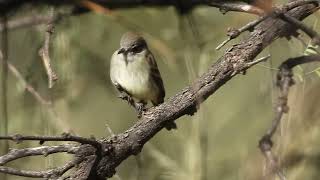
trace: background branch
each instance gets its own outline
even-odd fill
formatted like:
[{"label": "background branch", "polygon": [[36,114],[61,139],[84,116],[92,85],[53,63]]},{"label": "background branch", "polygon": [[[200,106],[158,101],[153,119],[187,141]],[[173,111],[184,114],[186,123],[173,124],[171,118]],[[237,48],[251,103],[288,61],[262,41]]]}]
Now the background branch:
[{"label": "background branch", "polygon": [[265,157],[268,163],[269,171],[271,173],[276,173],[281,180],[284,180],[285,178],[282,172],[279,164],[278,164],[276,156],[271,151],[273,144],[271,139],[276,131],[284,114],[288,112],[289,108],[287,104],[289,91],[290,87],[294,84],[293,75],[292,69],[296,66],[302,64],[318,61],[320,61],[320,55],[313,55],[311,56],[303,56],[289,59],[285,61],[280,65],[279,69],[280,69],[277,75],[277,85],[280,91],[274,117],[271,127],[261,139],[259,142],[259,147],[261,151]]},{"label": "background branch", "polygon": [[281,18],[286,21],[294,25],[295,27],[300,29],[306,33],[312,40],[313,44],[319,45],[320,47],[320,38],[319,34],[310,27],[307,26],[302,22],[296,19],[285,14],[283,14],[279,16],[281,17]]},{"label": "background branch", "polygon": [[49,22],[48,22],[46,31],[45,36],[45,40],[43,46],[39,51],[39,54],[42,59],[48,78],[48,83],[49,88],[52,88],[54,84],[55,81],[58,80],[58,76],[57,75],[53,69],[51,65],[51,59],[49,53],[49,48],[50,44],[51,36],[54,31],[54,11],[53,8],[50,17],[51,17]]}]

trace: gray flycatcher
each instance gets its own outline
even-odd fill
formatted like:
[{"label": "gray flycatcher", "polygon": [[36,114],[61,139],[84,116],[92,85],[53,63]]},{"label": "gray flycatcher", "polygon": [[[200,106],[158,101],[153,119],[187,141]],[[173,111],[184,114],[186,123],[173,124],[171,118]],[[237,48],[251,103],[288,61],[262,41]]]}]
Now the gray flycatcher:
[{"label": "gray flycatcher", "polygon": [[[154,57],[149,49],[145,40],[142,36],[132,32],[126,32],[122,37],[120,41],[120,48],[114,52],[111,59],[110,68],[110,77],[113,84],[120,93],[120,98],[128,100],[129,103],[135,107],[138,112],[138,116],[140,117],[148,101],[151,101],[154,106],[164,102],[165,92],[163,82]],[[173,122],[168,122],[166,125],[166,129],[176,129],[176,124]],[[133,104],[129,102],[133,100]]]}]

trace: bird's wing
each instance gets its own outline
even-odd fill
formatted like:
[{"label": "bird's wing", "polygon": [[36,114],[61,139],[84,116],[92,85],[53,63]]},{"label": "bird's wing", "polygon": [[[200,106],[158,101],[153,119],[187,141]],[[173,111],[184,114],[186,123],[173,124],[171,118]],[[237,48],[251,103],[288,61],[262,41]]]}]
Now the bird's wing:
[{"label": "bird's wing", "polygon": [[159,71],[157,64],[153,55],[149,50],[149,53],[147,53],[147,57],[146,57],[148,64],[149,62],[150,68],[150,78],[152,78],[152,81],[150,82],[155,82],[155,84],[153,85],[157,86],[158,89],[157,102],[151,102],[155,105],[162,103],[163,103],[165,95],[165,91],[163,83],[160,72]]}]

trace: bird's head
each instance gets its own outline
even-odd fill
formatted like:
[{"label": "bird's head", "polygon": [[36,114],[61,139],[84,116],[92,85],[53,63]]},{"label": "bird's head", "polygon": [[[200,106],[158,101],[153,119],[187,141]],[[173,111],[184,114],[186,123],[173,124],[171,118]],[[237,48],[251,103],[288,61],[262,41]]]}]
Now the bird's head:
[{"label": "bird's head", "polygon": [[146,49],[147,49],[147,44],[143,37],[136,33],[132,32],[127,32],[121,37],[120,44],[120,48],[118,52],[118,54],[131,55],[133,55],[141,52]]}]

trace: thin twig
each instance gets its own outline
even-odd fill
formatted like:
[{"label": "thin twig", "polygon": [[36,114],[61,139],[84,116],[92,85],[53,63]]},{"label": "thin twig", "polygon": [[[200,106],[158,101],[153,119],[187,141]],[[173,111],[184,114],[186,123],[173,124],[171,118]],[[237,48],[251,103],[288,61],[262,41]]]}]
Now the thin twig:
[{"label": "thin twig", "polygon": [[[50,21],[54,21],[54,19],[52,19],[52,16],[34,15],[30,15],[32,16],[23,17],[16,19],[8,21],[7,28],[8,29],[12,31],[13,30],[21,28],[33,26],[38,25],[45,24]],[[3,31],[4,28],[3,25],[0,25],[0,31]],[[54,18],[56,18],[55,16]]]},{"label": "thin twig", "polygon": [[225,40],[216,47],[216,50],[218,50],[220,49],[230,41],[236,38],[242,33],[246,31],[252,31],[254,27],[258,25],[261,22],[271,16],[265,16],[260,17],[256,20],[252,21],[238,29],[229,28],[227,33],[228,39]]},{"label": "thin twig", "polygon": [[113,131],[107,123],[105,125],[108,132],[111,136],[114,136],[115,135]]},{"label": "thin twig", "polygon": [[267,14],[258,18],[258,19],[253,21],[238,29],[229,28],[228,32],[227,33],[228,39],[225,40],[216,47],[216,50],[218,50],[222,48],[225,45],[232,40],[236,38],[242,33],[246,31],[252,31],[254,27],[258,25],[260,23],[268,18],[273,17],[275,17],[285,13],[290,10],[296,7],[300,6],[304,4],[313,3],[318,3],[318,1],[316,0],[302,0],[298,1],[290,2],[290,3],[279,7]]},{"label": "thin twig", "polygon": [[[49,88],[52,88],[54,84],[54,82],[58,80],[58,77],[54,70],[52,69],[51,65],[51,61],[49,53],[49,49],[51,36],[54,31],[54,23],[53,18],[51,18],[47,25],[47,27],[45,35],[45,39],[43,47],[39,50],[39,54],[43,62],[48,78],[48,83]],[[52,13],[51,17],[54,17],[53,12]]]},{"label": "thin twig", "polygon": [[63,144],[65,145],[49,146],[44,146],[31,148],[17,149],[12,149],[6,154],[2,156],[0,156],[0,166],[2,166],[7,163],[24,157],[33,156],[43,155],[46,156],[50,154],[65,152],[72,154],[74,154],[79,150],[79,146],[77,146],[73,144]]},{"label": "thin twig", "polygon": [[251,66],[257,64],[261,62],[263,62],[270,58],[271,57],[270,53],[269,55],[262,57],[254,61],[247,63],[250,67]]},{"label": "thin twig", "polygon": [[[38,93],[31,84],[30,84],[24,79],[22,75],[14,65],[9,62],[5,62],[8,67],[8,68],[15,77],[20,81],[22,85],[29,93],[33,95],[38,102],[43,105],[50,105],[51,103],[51,102],[47,100]],[[2,62],[2,56],[3,58],[2,52],[1,50],[0,53],[0,59]]]},{"label": "thin twig", "polygon": [[42,144],[46,141],[70,141],[77,142],[83,144],[88,144],[93,146],[99,149],[101,148],[101,144],[96,140],[93,138],[86,138],[78,136],[75,136],[68,133],[65,133],[61,135],[63,136],[24,136],[19,134],[8,136],[0,136],[0,140],[11,140],[17,143],[19,143],[23,141],[40,141],[40,144]]},{"label": "thin twig", "polygon": [[261,15],[265,13],[264,10],[263,10],[256,6],[241,2],[210,2],[209,5],[210,6],[216,7],[224,14],[228,12],[229,11],[243,12],[251,14],[260,15]]},{"label": "thin twig", "polygon": [[43,171],[31,171],[21,170],[9,167],[0,166],[0,172],[4,173],[9,174],[26,177],[41,178],[52,179],[58,179],[66,172],[77,165],[81,163],[84,159],[85,158],[75,158],[75,159],[70,161],[64,165],[60,167],[55,168]]},{"label": "thin twig", "polygon": [[[39,103],[45,107],[49,114],[52,118],[54,122],[51,123],[57,125],[65,132],[70,132],[71,128],[61,119],[59,115],[56,111],[53,106],[52,101],[49,100],[43,97],[31,84],[27,82],[19,71],[14,65],[9,62],[7,62],[7,65],[11,73],[20,81],[22,85]],[[0,61],[2,61],[2,53],[0,50]]]},{"label": "thin twig", "polygon": [[287,22],[292,24],[306,33],[312,40],[312,44],[315,44],[320,46],[320,38],[319,34],[310,27],[309,27],[302,22],[297,19],[290,16],[286,14],[282,14],[281,16],[280,14],[281,19],[282,19]]},{"label": "thin twig", "polygon": [[283,114],[287,113],[289,109],[287,105],[289,90],[294,83],[292,76],[293,76],[292,69],[293,68],[298,65],[316,61],[320,61],[320,55],[314,55],[310,56],[303,56],[289,59],[282,63],[279,68],[280,69],[277,76],[277,85],[280,91],[278,99],[278,103],[275,109],[275,115],[270,128],[262,138],[259,142],[259,147],[261,151],[269,163],[269,165],[271,172],[275,172],[281,180],[285,180],[285,177],[281,171],[275,156],[272,152],[273,143],[271,139],[276,131],[280,123]]}]

